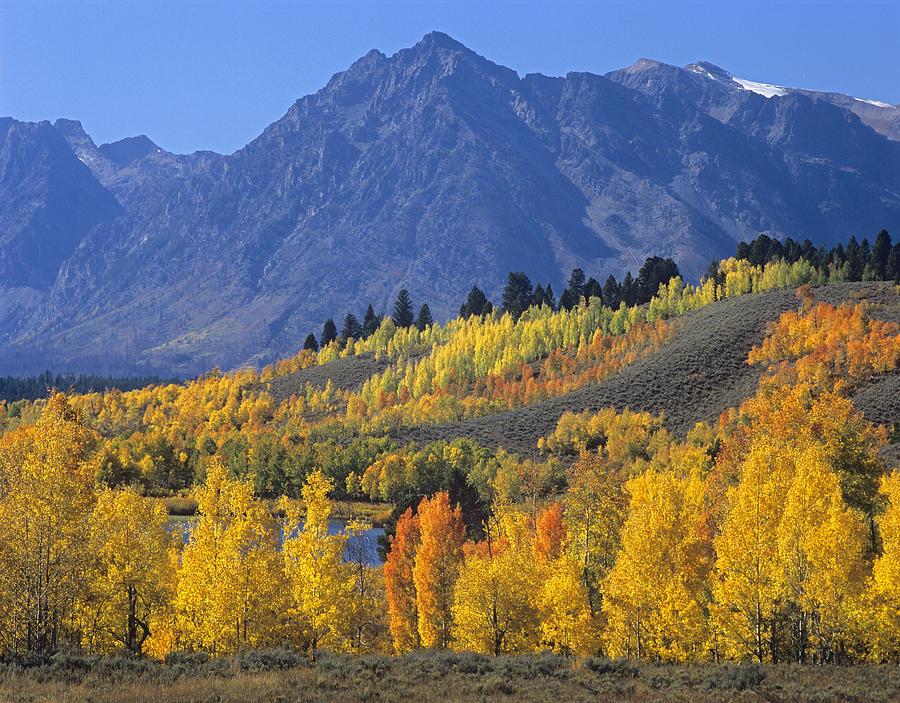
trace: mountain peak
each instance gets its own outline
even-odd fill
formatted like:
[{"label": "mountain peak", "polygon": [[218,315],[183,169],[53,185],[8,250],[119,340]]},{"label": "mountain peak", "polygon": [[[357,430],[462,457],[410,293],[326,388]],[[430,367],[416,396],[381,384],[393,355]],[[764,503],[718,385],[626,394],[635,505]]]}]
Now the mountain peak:
[{"label": "mountain peak", "polygon": [[144,134],[133,137],[128,137],[112,143],[103,144],[98,149],[103,156],[120,166],[124,166],[150,153],[160,150],[155,143]]},{"label": "mountain peak", "polygon": [[84,129],[81,121],[64,118],[58,118],[53,124],[56,130],[72,144],[74,144],[94,146],[93,141]]},{"label": "mountain peak", "polygon": [[[600,279],[637,270],[645,256],[676,258],[683,274],[696,280],[712,258],[729,256],[736,242],[761,233],[833,243],[847,233],[900,229],[900,146],[865,128],[844,109],[819,99],[763,98],[738,85],[727,71],[705,61],[686,69],[646,58],[608,77],[572,73],[561,79],[531,74],[524,79],[438,31],[388,56],[373,50],[314,94],[302,98],[246,147],[231,156],[156,154],[148,137],[134,137],[91,149],[78,122],[21,124],[0,148],[0,293],[27,286],[37,291],[26,307],[0,306],[0,363],[7,373],[33,373],[49,366],[118,373],[145,364],[168,375],[193,375],[213,366],[258,365],[296,352],[297,343],[329,317],[391,309],[398,290],[405,288],[439,320],[454,314],[475,282],[497,301],[508,271],[526,271],[532,280],[557,283],[578,266]],[[871,114],[888,110],[848,99]]]},{"label": "mountain peak", "polygon": [[694,73],[712,80],[728,88],[749,91],[761,95],[766,98],[786,96],[790,91],[786,87],[738,78],[729,72],[709,62],[701,61],[685,66],[685,69]]},{"label": "mountain peak", "polygon": [[685,70],[716,80],[722,80],[731,81],[734,77],[731,73],[720,67],[708,61],[699,61],[684,66]]},{"label": "mountain peak", "polygon": [[628,73],[633,73],[650,69],[655,69],[660,67],[667,66],[667,64],[650,58],[643,57],[624,69],[623,70]]},{"label": "mountain peak", "polygon": [[414,48],[441,48],[451,50],[470,52],[470,49],[444,32],[438,31],[432,31],[424,36],[416,45]]}]

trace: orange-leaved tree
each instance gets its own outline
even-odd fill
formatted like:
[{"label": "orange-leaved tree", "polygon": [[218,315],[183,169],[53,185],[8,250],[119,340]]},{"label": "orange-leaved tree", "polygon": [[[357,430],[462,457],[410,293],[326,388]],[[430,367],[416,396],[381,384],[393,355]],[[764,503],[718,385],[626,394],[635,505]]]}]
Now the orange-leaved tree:
[{"label": "orange-leaved tree", "polygon": [[401,654],[419,648],[421,641],[419,636],[417,602],[413,571],[416,556],[421,540],[418,515],[413,514],[412,508],[408,508],[397,523],[395,536],[391,540],[391,548],[384,566],[385,589],[387,594],[390,619],[390,626],[395,652]]},{"label": "orange-leaved tree", "polygon": [[422,645],[428,647],[445,648],[449,646],[452,636],[452,613],[454,590],[462,561],[462,547],[465,540],[465,529],[460,508],[450,509],[448,493],[442,492],[429,499],[423,499],[418,510],[420,524],[421,544],[416,554],[413,575],[416,592],[418,616],[418,628]]}]

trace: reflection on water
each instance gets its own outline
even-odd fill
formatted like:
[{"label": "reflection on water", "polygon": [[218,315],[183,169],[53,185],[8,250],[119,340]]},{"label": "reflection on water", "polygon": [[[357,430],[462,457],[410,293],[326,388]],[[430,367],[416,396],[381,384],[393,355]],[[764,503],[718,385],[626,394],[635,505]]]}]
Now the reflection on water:
[{"label": "reflection on water", "polygon": [[[377,566],[381,564],[377,552],[377,538],[385,533],[382,527],[373,527],[348,541],[347,549],[345,551],[345,560],[349,559],[351,555],[356,559],[358,555],[362,557],[366,563],[372,566]],[[195,519],[171,521],[167,524],[172,533],[181,536],[185,543],[189,542],[191,533],[196,522],[196,517]],[[343,530],[347,524],[343,521],[328,521],[328,531],[331,535],[336,534]]]}]

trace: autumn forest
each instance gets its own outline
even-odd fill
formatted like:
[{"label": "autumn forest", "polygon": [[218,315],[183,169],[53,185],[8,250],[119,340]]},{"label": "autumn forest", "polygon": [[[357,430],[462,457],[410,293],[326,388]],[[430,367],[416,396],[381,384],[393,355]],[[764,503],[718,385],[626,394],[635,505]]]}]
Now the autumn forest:
[{"label": "autumn forest", "polygon": [[[883,231],[874,242],[827,251],[767,239],[740,246],[737,257],[714,263],[698,285],[685,284],[673,264],[603,286],[578,271],[561,297],[512,273],[504,302],[490,307],[473,292],[455,319],[436,325],[425,312],[397,320],[388,315],[309,341],[297,355],[259,370],[212,371],[194,380],[122,390],[59,389],[48,397],[2,401],[0,418],[0,657],[27,658],[67,649],[165,660],[185,651],[220,657],[285,646],[302,653],[395,654],[441,649],[496,655],[552,651],[574,659],[598,656],[657,662],[897,663],[900,659],[900,461],[900,417],[868,417],[858,399],[900,374],[900,251]],[[753,380],[732,403],[682,431],[668,415],[627,405],[592,408],[575,402],[519,450],[454,431],[569,398],[671,349],[703,312],[734,300],[761,299],[773,290],[791,292],[741,359]],[[690,376],[658,390],[691,405]],[[378,565],[366,556],[373,522],[384,528]],[[849,291],[835,303],[833,290]]]}]

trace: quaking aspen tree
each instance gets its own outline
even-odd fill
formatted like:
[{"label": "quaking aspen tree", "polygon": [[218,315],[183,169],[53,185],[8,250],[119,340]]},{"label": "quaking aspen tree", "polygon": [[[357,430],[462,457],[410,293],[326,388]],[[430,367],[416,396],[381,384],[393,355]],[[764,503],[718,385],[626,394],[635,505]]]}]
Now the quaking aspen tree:
[{"label": "quaking aspen tree", "polygon": [[333,483],[318,470],[308,476],[302,492],[305,515],[296,501],[282,501],[286,514],[284,526],[285,539],[283,549],[284,570],[290,594],[289,618],[290,626],[300,643],[309,648],[314,658],[318,649],[325,648],[334,651],[349,651],[352,647],[355,610],[355,582],[351,565],[343,560],[347,537],[341,533],[329,535],[328,522],[332,509],[328,495],[333,489]]},{"label": "quaking aspen tree", "polygon": [[416,553],[413,573],[417,602],[419,636],[424,647],[433,648],[447,648],[451,643],[453,632],[453,603],[454,591],[462,561],[462,547],[465,540],[465,529],[460,508],[450,509],[448,493],[441,492],[429,499],[423,499],[418,509],[421,543]]},{"label": "quaking aspen tree", "polygon": [[186,646],[219,654],[228,654],[256,647],[280,643],[280,616],[284,609],[278,527],[265,505],[254,499],[249,483],[227,478],[224,464],[216,459],[208,469],[206,483],[197,493],[199,517],[183,553],[175,602],[180,627]]},{"label": "quaking aspen tree", "polygon": [[464,548],[465,558],[454,593],[454,646],[460,649],[495,654],[534,651],[540,642],[540,596],[541,570],[533,556],[534,530],[530,515],[507,504],[495,503],[492,517],[488,522],[486,539],[478,543],[469,542]]},{"label": "quaking aspen tree", "polygon": [[384,576],[390,616],[390,627],[395,653],[400,654],[418,649],[421,644],[418,627],[417,597],[413,573],[416,555],[421,541],[418,515],[413,515],[412,508],[408,508],[398,521],[395,535],[391,541],[391,548],[384,566]]},{"label": "quaking aspen tree", "polygon": [[730,511],[715,544],[717,559],[713,595],[715,603],[715,624],[726,657],[739,658],[749,655],[761,662],[771,657],[772,650],[776,647],[774,621],[779,604],[778,530],[789,485],[791,468],[771,445],[757,443],[744,463],[740,482],[729,497]]},{"label": "quaking aspen tree", "polygon": [[91,433],[80,421],[66,396],[56,393],[47,402],[37,423],[20,429],[0,440],[0,650],[18,654],[48,653],[64,642],[76,640],[77,612],[84,595],[91,564],[90,516],[95,502],[94,477],[98,467],[92,452],[94,441]]},{"label": "quaking aspen tree", "polygon": [[587,591],[592,614],[599,614],[602,607],[602,582],[613,566],[620,543],[621,533],[625,518],[627,501],[621,469],[598,454],[584,456],[569,469],[568,476],[570,489],[567,495],[565,516],[571,541],[571,551],[581,570],[581,577]]},{"label": "quaking aspen tree", "polygon": [[563,518],[561,505],[557,501],[538,516],[535,535],[532,545],[533,556],[539,570],[539,597],[540,637],[542,646],[568,655],[589,656],[597,652],[600,644],[598,622],[592,615],[587,591],[582,580],[582,573],[571,552],[566,522]]},{"label": "quaking aspen tree", "polygon": [[783,601],[791,612],[793,623],[791,658],[803,663],[813,656],[818,662],[833,660],[858,617],[864,583],[865,528],[859,513],[848,509],[844,504],[837,476],[825,462],[817,447],[796,452],[794,478],[785,501],[784,511],[778,531],[779,585]]},{"label": "quaking aspen tree", "polygon": [[608,620],[604,636],[610,655],[678,661],[699,660],[705,657],[704,647],[707,637],[703,598],[703,588],[710,566],[710,556],[698,536],[703,504],[703,482],[695,472],[680,477],[674,469],[663,473],[649,471],[629,481],[626,487],[631,497],[619,551],[614,566],[604,582],[604,612]]},{"label": "quaking aspen tree", "polygon": [[883,552],[874,564],[873,575],[869,588],[872,607],[873,636],[875,653],[880,660],[897,661],[900,657],[900,471],[896,470],[882,481],[882,493],[890,501],[880,521]]},{"label": "quaking aspen tree", "polygon": [[168,527],[168,516],[160,503],[146,499],[132,490],[107,490],[100,493],[91,517],[91,551],[95,560],[91,570],[87,596],[81,609],[83,626],[90,639],[92,649],[108,652],[124,649],[135,656],[142,653],[144,643],[151,634],[151,625],[155,617],[167,608],[174,594],[175,581],[170,549],[172,540]]}]

